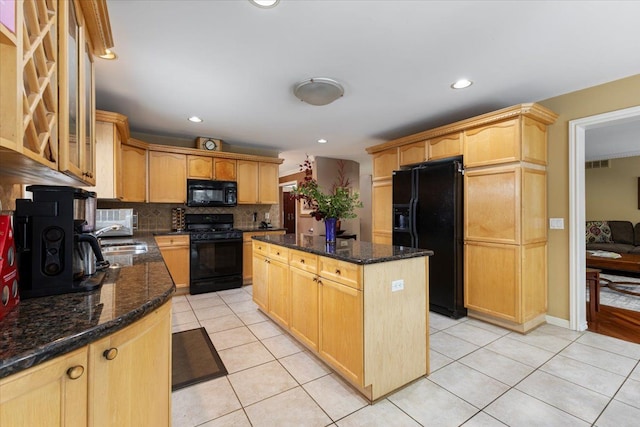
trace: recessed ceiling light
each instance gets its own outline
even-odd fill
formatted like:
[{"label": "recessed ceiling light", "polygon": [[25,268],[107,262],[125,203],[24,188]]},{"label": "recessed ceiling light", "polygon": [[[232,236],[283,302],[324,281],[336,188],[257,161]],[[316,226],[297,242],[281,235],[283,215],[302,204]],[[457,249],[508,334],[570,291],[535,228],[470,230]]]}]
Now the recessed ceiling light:
[{"label": "recessed ceiling light", "polygon": [[272,8],[276,6],[279,2],[279,0],[249,0],[252,4],[258,7],[263,8]]},{"label": "recessed ceiling light", "polygon": [[472,85],[474,83],[473,82],[467,79],[461,79],[459,80],[458,80],[451,85],[451,88],[456,89],[463,89],[468,87]]},{"label": "recessed ceiling light", "polygon": [[326,139],[322,138],[320,140],[319,138],[317,142],[321,144],[324,144],[328,142]]},{"label": "recessed ceiling light", "polygon": [[204,120],[199,117],[195,116],[192,116],[187,119],[191,122],[198,123],[204,122],[202,121]]},{"label": "recessed ceiling light", "polygon": [[105,49],[105,53],[101,55],[99,55],[100,58],[108,60],[113,60],[117,59],[117,54],[111,50],[109,49]]}]

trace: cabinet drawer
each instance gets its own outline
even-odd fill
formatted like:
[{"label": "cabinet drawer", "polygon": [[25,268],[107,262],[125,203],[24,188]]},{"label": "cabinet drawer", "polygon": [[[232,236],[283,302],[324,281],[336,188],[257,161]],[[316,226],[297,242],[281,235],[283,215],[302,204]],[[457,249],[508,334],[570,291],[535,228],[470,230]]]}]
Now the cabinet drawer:
[{"label": "cabinet drawer", "polygon": [[356,289],[362,289],[362,267],[356,264],[346,262],[326,257],[319,257],[318,264],[319,275],[322,277],[331,279],[337,282]]},{"label": "cabinet drawer", "polygon": [[256,254],[256,253],[265,256],[265,257],[269,255],[269,244],[261,241],[253,241],[253,253]]},{"label": "cabinet drawer", "polygon": [[154,236],[157,243],[158,247],[179,246],[189,246],[189,235],[163,235],[161,236]]},{"label": "cabinet drawer", "polygon": [[289,261],[290,266],[295,267],[308,272],[315,273],[317,272],[317,264],[318,256],[306,252],[295,250],[290,250]]},{"label": "cabinet drawer", "polygon": [[269,256],[271,259],[280,261],[284,263],[288,263],[289,257],[289,249],[278,245],[269,245]]}]

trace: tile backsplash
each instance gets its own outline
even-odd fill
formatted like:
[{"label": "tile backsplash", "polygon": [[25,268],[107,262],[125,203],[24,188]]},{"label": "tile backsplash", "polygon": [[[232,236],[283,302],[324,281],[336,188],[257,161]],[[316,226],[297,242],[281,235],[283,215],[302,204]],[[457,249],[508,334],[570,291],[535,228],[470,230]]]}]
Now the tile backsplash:
[{"label": "tile backsplash", "polygon": [[[134,210],[138,215],[138,230],[154,232],[157,231],[166,231],[171,229],[171,212],[172,208],[181,207],[185,207],[187,214],[200,213],[210,213],[214,214],[223,213],[230,213],[234,215],[234,227],[239,228],[246,228],[257,227],[264,219],[265,213],[269,213],[271,223],[275,227],[280,227],[280,214],[279,205],[239,205],[235,207],[213,208],[198,208],[186,207],[182,204],[154,203],[130,203],[106,201],[98,200],[98,208],[103,209],[114,209],[129,208]],[[257,221],[253,222],[253,213],[257,212]]]}]

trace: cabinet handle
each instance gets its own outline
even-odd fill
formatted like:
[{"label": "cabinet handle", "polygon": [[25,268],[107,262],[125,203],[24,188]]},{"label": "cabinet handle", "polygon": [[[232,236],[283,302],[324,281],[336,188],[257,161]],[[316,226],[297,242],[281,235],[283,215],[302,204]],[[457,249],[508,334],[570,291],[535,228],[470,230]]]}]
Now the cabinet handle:
[{"label": "cabinet handle", "polygon": [[312,279],[314,282],[318,282],[319,281],[317,277],[315,277]]},{"label": "cabinet handle", "polygon": [[78,365],[76,366],[70,367],[67,371],[67,375],[71,380],[75,380],[79,378],[83,375],[84,371],[84,367],[82,365]]},{"label": "cabinet handle", "polygon": [[110,348],[106,350],[103,352],[103,356],[108,360],[112,360],[116,358],[118,354],[118,349],[114,347],[115,348]]},{"label": "cabinet handle", "polygon": [[276,255],[280,256],[280,252],[278,252],[280,251],[276,252]]},{"label": "cabinet handle", "polygon": [[305,260],[304,259],[300,259],[300,263],[303,264],[305,263]]},{"label": "cabinet handle", "polygon": [[335,272],[335,274],[340,275],[341,273],[342,272],[338,269],[336,269]]}]

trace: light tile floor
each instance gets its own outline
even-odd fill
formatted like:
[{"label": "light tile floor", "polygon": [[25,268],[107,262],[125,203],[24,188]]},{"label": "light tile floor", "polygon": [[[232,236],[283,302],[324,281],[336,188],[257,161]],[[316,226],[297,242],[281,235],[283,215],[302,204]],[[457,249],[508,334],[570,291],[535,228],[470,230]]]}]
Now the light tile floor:
[{"label": "light tile floor", "polygon": [[544,325],[524,336],[472,319],[453,320],[431,312],[431,374],[371,405],[319,360],[261,313],[252,301],[250,287],[194,296],[178,296],[173,299],[173,332],[201,327],[206,328],[230,375],[173,392],[173,426],[180,426],[421,426],[613,426],[640,426],[640,345],[588,332],[580,333],[550,325]]}]

